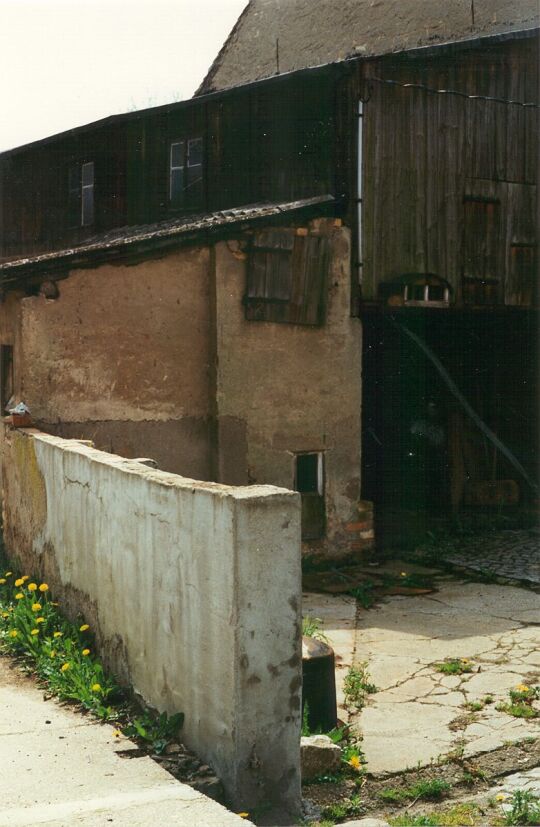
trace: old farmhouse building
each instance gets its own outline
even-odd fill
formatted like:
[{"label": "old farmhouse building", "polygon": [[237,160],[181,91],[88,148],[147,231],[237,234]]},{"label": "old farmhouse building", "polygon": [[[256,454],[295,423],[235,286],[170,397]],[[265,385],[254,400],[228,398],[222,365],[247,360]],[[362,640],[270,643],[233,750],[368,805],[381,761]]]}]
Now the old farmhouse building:
[{"label": "old farmhouse building", "polygon": [[0,157],[0,395],[3,410],[10,399],[24,400],[40,428],[63,436],[94,440],[96,447],[131,457],[154,457],[160,468],[190,477],[240,485],[272,483],[302,492],[305,551],[338,557],[373,547],[372,508],[430,508],[443,513],[477,504],[534,501],[538,431],[537,324],[538,291],[538,13],[536,0],[486,0],[421,3],[251,0],[194,99],[110,118],[3,153]]}]

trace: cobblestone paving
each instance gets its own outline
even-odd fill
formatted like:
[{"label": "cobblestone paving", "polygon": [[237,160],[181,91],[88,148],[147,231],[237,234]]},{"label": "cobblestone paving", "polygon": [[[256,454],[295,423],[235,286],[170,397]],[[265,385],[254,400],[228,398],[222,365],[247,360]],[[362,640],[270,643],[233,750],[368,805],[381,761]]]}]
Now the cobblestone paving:
[{"label": "cobblestone paving", "polygon": [[540,532],[537,528],[528,530],[507,530],[465,541],[458,551],[445,554],[443,559],[451,564],[477,571],[488,572],[507,579],[540,585]]}]

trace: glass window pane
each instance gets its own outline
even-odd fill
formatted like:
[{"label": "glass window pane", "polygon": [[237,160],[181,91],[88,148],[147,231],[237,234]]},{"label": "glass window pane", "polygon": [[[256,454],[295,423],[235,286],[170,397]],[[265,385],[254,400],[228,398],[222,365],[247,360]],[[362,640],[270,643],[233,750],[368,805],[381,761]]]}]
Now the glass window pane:
[{"label": "glass window pane", "polygon": [[184,166],[184,141],[180,142],[176,142],[171,144],[171,152],[170,156],[171,162],[171,168],[180,167]]},{"label": "glass window pane", "polygon": [[202,164],[202,144],[203,146],[202,138],[196,138],[188,141],[188,155],[187,162],[188,166],[194,166]]},{"label": "glass window pane", "polygon": [[184,188],[184,171],[182,167],[178,168],[172,169],[170,179],[170,197],[171,201],[179,201],[182,196]]},{"label": "glass window pane", "polygon": [[87,226],[92,224],[94,220],[94,190],[93,186],[88,186],[83,188],[82,193],[82,225]]},{"label": "glass window pane", "polygon": [[86,186],[94,184],[94,162],[89,162],[82,165],[82,186]]}]

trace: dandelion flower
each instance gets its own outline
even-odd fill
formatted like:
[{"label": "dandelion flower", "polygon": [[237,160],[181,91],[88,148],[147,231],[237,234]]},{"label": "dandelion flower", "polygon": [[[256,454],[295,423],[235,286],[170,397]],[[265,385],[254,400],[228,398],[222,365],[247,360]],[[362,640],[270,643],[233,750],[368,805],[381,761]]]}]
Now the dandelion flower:
[{"label": "dandelion flower", "polygon": [[34,636],[39,634],[39,629],[36,628],[31,630],[31,635]]},{"label": "dandelion flower", "polygon": [[16,594],[15,597],[16,600],[19,600],[24,598],[24,595],[20,592]]},{"label": "dandelion flower", "polygon": [[9,616],[9,612],[4,612],[6,611],[2,612],[2,617],[4,618],[8,618]]},{"label": "dandelion flower", "polygon": [[117,738],[121,736],[121,734],[122,734],[120,730],[117,729],[113,731],[113,736]]},{"label": "dandelion flower", "polygon": [[9,571],[5,573],[5,577],[8,578],[6,577],[12,576],[13,573],[10,571]]},{"label": "dandelion flower", "polygon": [[245,819],[249,817],[249,813],[247,812],[241,812],[237,814],[240,818]]},{"label": "dandelion flower", "polygon": [[86,631],[90,628],[88,624],[84,624],[80,626],[80,631],[82,632]]},{"label": "dandelion flower", "polygon": [[516,689],[521,692],[528,692],[530,687],[524,684],[520,684],[518,685],[517,685]]},{"label": "dandelion flower", "polygon": [[17,587],[19,587],[23,585],[24,581],[22,578],[16,579],[14,585]]},{"label": "dandelion flower", "polygon": [[63,633],[59,631],[55,631],[53,634],[54,639],[55,638],[58,638],[64,635],[63,634]]},{"label": "dandelion flower", "polygon": [[45,618],[42,617],[38,617],[36,620],[36,624],[40,624],[45,622]]},{"label": "dandelion flower", "polygon": [[37,584],[33,583],[29,583],[28,585],[28,589],[31,593],[32,592],[36,591],[38,587]]},{"label": "dandelion flower", "polygon": [[18,636],[18,631],[16,630],[11,630],[9,634],[12,638],[14,638]]},{"label": "dandelion flower", "polygon": [[31,608],[32,608],[33,611],[40,611],[42,607],[40,603],[34,603]]},{"label": "dandelion flower", "polygon": [[94,692],[98,692],[101,691],[101,686],[99,683],[95,683],[91,686],[91,690]]},{"label": "dandelion flower", "polygon": [[48,585],[49,584],[43,583],[39,586],[39,590],[40,592],[44,592],[48,591],[49,587]]},{"label": "dandelion flower", "polygon": [[56,652],[55,650],[51,650],[50,654],[50,658],[54,658],[56,656]]},{"label": "dandelion flower", "polygon": [[65,663],[61,666],[61,670],[62,672],[66,672],[70,668],[70,664],[69,663]]},{"label": "dandelion flower", "polygon": [[507,797],[504,793],[500,793],[496,795],[496,800],[499,801],[505,801]]},{"label": "dandelion flower", "polygon": [[83,649],[82,651],[82,655],[85,656],[89,655],[90,654],[90,650],[88,649]]},{"label": "dandelion flower", "polygon": [[0,584],[5,584],[6,582],[6,578],[0,578]]},{"label": "dandelion flower", "polygon": [[348,763],[353,769],[358,770],[361,768],[361,763],[360,759],[358,755],[352,755]]},{"label": "dandelion flower", "polygon": [[29,576],[25,575],[21,578],[23,582],[23,583],[30,579]]}]

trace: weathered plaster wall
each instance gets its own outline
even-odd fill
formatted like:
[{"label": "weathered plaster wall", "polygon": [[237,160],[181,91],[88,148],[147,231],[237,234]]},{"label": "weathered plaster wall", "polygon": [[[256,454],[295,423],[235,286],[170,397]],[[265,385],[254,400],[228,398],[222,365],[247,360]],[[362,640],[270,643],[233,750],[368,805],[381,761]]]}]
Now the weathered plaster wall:
[{"label": "weathered plaster wall", "polygon": [[95,450],[89,446],[34,431],[6,430],[2,442],[4,530],[8,553],[26,572],[44,577],[71,614],[82,612],[95,631],[106,662],[148,703],[159,710],[185,712],[184,738],[220,773],[235,807],[249,809],[266,800],[277,800],[295,810],[299,804],[299,748],[301,668],[300,636],[300,507],[298,494],[271,487],[230,488],[219,484],[195,482]]},{"label": "weathered plaster wall", "polygon": [[217,393],[220,480],[227,483],[272,483],[290,488],[294,486],[294,453],[322,450],[325,454],[326,475],[327,539],[310,543],[309,551],[320,551],[337,556],[372,546],[373,538],[370,517],[359,513],[361,429],[361,326],[359,320],[350,316],[350,232],[332,220],[316,220],[310,224],[310,231],[330,234],[332,251],[328,290],[326,324],[319,328],[245,320],[242,301],[246,282],[246,262],[234,244],[223,242],[216,245],[217,349],[218,354]]},{"label": "weathered plaster wall", "polygon": [[210,395],[209,378],[210,353],[209,248],[191,248],[133,266],[104,266],[91,270],[76,271],[59,283],[60,297],[52,302],[39,295],[21,299],[22,350],[19,358],[23,366],[22,394],[36,420],[62,436],[93,439],[99,448],[133,457],[144,455],[155,458],[160,468],[199,478],[212,478],[209,436]]}]

